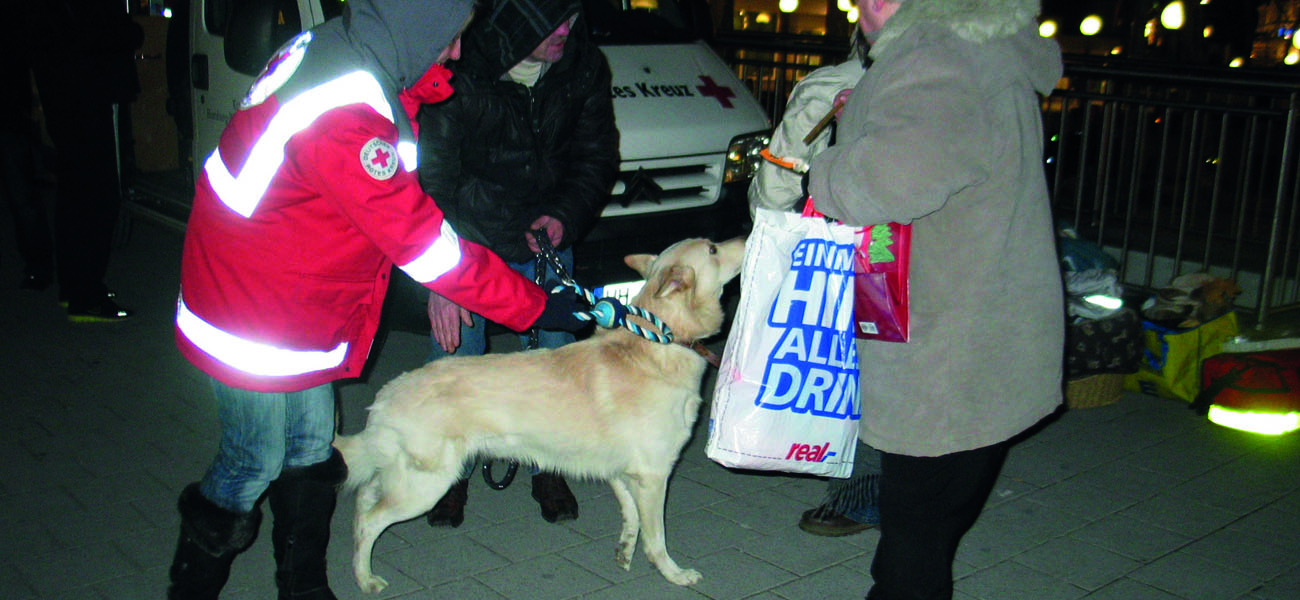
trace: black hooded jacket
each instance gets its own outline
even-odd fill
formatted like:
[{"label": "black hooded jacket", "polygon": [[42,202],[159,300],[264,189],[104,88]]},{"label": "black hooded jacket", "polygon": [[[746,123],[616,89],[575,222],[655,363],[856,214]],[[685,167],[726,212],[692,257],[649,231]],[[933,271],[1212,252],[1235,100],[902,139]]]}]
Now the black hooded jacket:
[{"label": "black hooded jacket", "polygon": [[607,201],[619,167],[618,136],[610,93],[611,75],[605,56],[588,39],[582,17],[574,24],[562,59],[549,67],[531,89],[509,79],[506,73],[535,49],[557,26],[580,9],[575,0],[493,0],[490,10],[484,11],[462,38],[462,59],[449,64],[456,92],[448,101],[422,107],[419,118],[419,173],[424,190],[432,196],[462,236],[485,245],[509,262],[524,262],[532,257],[523,233],[542,214],[556,218],[565,226],[561,248],[571,245],[591,228]]}]

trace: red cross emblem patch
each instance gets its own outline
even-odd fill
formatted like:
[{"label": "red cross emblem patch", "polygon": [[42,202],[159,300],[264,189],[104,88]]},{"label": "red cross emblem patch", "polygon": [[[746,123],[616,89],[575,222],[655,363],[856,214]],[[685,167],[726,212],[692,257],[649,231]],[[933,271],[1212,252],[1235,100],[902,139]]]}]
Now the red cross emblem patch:
[{"label": "red cross emblem patch", "polygon": [[386,180],[394,176],[398,168],[399,158],[393,145],[380,138],[376,137],[368,141],[363,147],[360,153],[360,159],[362,166],[370,176],[378,180]]}]

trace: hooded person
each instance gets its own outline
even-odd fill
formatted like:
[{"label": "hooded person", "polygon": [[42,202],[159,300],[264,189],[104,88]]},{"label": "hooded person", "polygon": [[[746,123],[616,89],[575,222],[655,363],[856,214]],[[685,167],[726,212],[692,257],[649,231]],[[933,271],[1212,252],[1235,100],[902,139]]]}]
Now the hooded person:
[{"label": "hooded person", "polygon": [[[610,91],[612,74],[602,51],[588,40],[580,3],[575,0],[490,0],[482,16],[465,33],[462,58],[450,64],[458,92],[445,102],[427,105],[420,110],[420,180],[459,232],[491,249],[527,278],[536,277],[537,231],[544,231],[564,268],[573,273],[572,245],[593,226],[607,202],[619,168],[619,138]],[[494,318],[434,291],[424,304],[432,330],[431,361],[449,355],[479,355],[487,351],[486,321]],[[561,475],[533,470],[532,495],[539,504],[543,518],[551,522],[578,518],[577,502]],[[429,513],[430,524],[458,526],[463,520],[468,487],[467,472]],[[569,332],[540,331],[536,347],[557,348],[575,340]]]},{"label": "hooded person", "polygon": [[201,480],[185,488],[180,497],[181,535],[171,569],[170,599],[215,598],[227,580],[234,557],[253,542],[260,520],[259,500],[265,493],[274,516],[273,538],[279,598],[332,599],[324,563],[337,485],[347,473],[341,455],[331,447],[335,417],[332,381],[360,376],[374,340],[392,263],[416,280],[518,331],[534,326],[575,329],[584,324],[572,314],[581,308],[576,293],[547,293],[515,272],[486,248],[462,239],[419,185],[415,172],[415,109],[422,104],[450,96],[449,73],[440,63],[459,54],[459,34],[473,12],[471,0],[350,0],[342,15],[296,37],[276,52],[225,129],[198,181],[183,248],[175,336],[180,352],[210,379],[223,427],[217,455]]},{"label": "hooded person", "polygon": [[862,393],[860,439],[883,452],[879,497],[881,536],[873,559],[871,599],[944,599],[952,597],[952,562],[958,543],[980,513],[1005,458],[1009,441],[1061,407],[1065,306],[1042,156],[1041,95],[1050,94],[1063,70],[1058,46],[1037,33],[1038,0],[864,0],[858,4],[873,63],[847,100],[837,130],[838,142],[811,160],[809,191],[819,211],[857,227],[892,221],[911,224],[910,339],[906,344],[858,340]]},{"label": "hooded person", "polygon": [[540,216],[549,216],[562,227],[553,241],[556,249],[568,248],[593,226],[607,202],[618,171],[618,136],[609,89],[612,76],[604,54],[588,39],[580,3],[574,0],[490,0],[488,13],[465,32],[462,58],[449,65],[456,77],[457,94],[446,102],[425,106],[420,113],[420,178],[426,190],[437,199],[451,222],[513,264],[531,260],[536,250],[526,236]]}]

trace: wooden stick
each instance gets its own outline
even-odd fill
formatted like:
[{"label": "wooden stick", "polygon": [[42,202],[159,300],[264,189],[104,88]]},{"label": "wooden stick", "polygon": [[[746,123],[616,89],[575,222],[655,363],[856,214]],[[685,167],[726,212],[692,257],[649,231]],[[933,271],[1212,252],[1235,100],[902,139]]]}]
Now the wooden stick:
[{"label": "wooden stick", "polygon": [[837,113],[843,104],[839,103],[833,105],[828,113],[824,116],[821,119],[802,140],[805,145],[810,145],[814,139],[818,137],[823,131],[834,119]]}]

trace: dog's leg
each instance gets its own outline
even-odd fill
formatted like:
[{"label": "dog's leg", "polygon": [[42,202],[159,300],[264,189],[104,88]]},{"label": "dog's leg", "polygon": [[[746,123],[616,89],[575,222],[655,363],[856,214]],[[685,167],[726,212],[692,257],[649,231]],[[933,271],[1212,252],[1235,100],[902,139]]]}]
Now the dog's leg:
[{"label": "dog's leg", "polygon": [[625,570],[629,570],[640,528],[640,518],[635,500],[625,480],[621,477],[615,477],[609,482],[619,503],[622,515],[622,528],[615,555],[616,563]]},{"label": "dog's leg", "polygon": [[357,490],[356,501],[356,508],[353,525],[354,549],[353,564],[354,574],[358,587],[368,593],[375,593],[385,588],[389,584],[381,577],[374,575],[371,569],[371,557],[373,545],[382,529],[371,533],[374,524],[367,517],[378,504],[382,493],[380,477],[376,477]]},{"label": "dog's leg", "polygon": [[640,514],[643,549],[649,559],[669,581],[678,585],[691,585],[699,582],[702,578],[701,574],[693,569],[684,569],[678,566],[669,555],[666,549],[664,520],[663,522],[668,472],[661,475],[645,474],[628,477],[628,481]]},{"label": "dog's leg", "polygon": [[[388,586],[387,581],[373,573],[371,565],[373,546],[380,534],[394,523],[414,518],[430,510],[439,498],[447,491],[458,476],[459,464],[433,472],[413,469],[406,460],[394,462],[389,470],[383,471],[358,493],[358,509],[354,522],[354,546],[353,569],[358,586],[366,593],[376,593]],[[368,509],[363,511],[363,503],[369,503]]]}]

